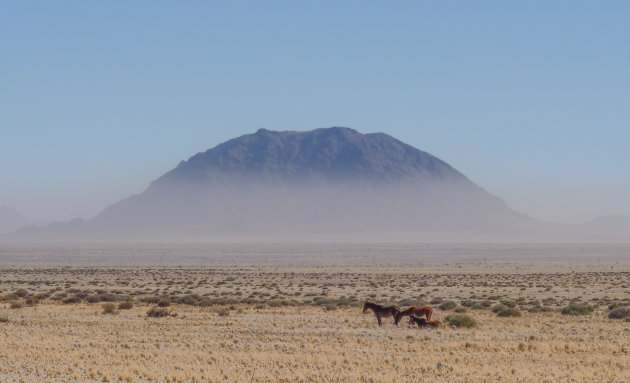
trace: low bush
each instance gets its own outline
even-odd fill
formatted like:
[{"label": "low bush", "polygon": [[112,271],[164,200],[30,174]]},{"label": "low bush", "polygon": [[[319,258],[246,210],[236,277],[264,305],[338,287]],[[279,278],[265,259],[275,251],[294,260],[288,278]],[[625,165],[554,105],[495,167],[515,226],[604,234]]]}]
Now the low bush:
[{"label": "low bush", "polygon": [[501,310],[496,314],[500,317],[520,317],[521,315],[520,311],[518,309],[509,307],[505,307],[505,308]]},{"label": "low bush", "polygon": [[615,308],[609,312],[608,317],[611,319],[619,319],[630,318],[630,306],[623,306]]},{"label": "low bush", "polygon": [[493,306],[492,306],[491,310],[495,313],[497,313],[505,309],[509,308],[509,307],[500,303]]},{"label": "low bush", "polygon": [[500,303],[510,308],[515,308],[516,306],[516,302],[511,300],[504,300],[500,302]]},{"label": "low bush", "polygon": [[153,307],[147,312],[147,316],[149,317],[156,318],[167,317],[169,314],[168,310],[164,308],[157,307]]},{"label": "low bush", "polygon": [[469,328],[476,327],[477,323],[475,319],[470,316],[466,314],[453,314],[446,317],[445,319],[448,324],[453,327],[462,328]]},{"label": "low bush", "polygon": [[118,309],[123,310],[128,310],[133,308],[133,302],[131,301],[126,301],[119,303],[118,308]]},{"label": "low bush", "polygon": [[11,309],[19,309],[23,308],[23,304],[19,301],[11,301],[10,306]]},{"label": "low bush", "polygon": [[466,300],[462,302],[461,301],[461,305],[468,308],[476,310],[484,310],[489,308],[492,306],[492,302],[488,300],[482,301]]},{"label": "low bush", "polygon": [[408,298],[400,300],[396,304],[402,307],[405,306],[412,306],[421,307],[427,305],[427,303],[425,300],[418,298]]},{"label": "low bush", "polygon": [[449,300],[444,302],[439,305],[439,309],[442,310],[452,310],[456,308],[457,306],[456,302],[452,301]]},{"label": "low bush", "polygon": [[459,306],[454,309],[455,314],[456,313],[467,313],[468,311],[467,307]]},{"label": "low bush", "polygon": [[162,299],[158,301],[158,306],[161,307],[169,307],[171,304],[170,300],[166,299]]},{"label": "low bush", "polygon": [[63,299],[63,303],[66,304],[73,304],[82,302],[82,298],[78,296],[74,295],[67,298]]},{"label": "low bush", "polygon": [[586,304],[575,303],[571,303],[563,308],[562,308],[560,312],[564,315],[586,315],[592,313],[594,309],[590,306]]},{"label": "low bush", "polygon": [[619,307],[629,306],[630,305],[626,302],[613,302],[608,306],[608,310],[612,310]]}]

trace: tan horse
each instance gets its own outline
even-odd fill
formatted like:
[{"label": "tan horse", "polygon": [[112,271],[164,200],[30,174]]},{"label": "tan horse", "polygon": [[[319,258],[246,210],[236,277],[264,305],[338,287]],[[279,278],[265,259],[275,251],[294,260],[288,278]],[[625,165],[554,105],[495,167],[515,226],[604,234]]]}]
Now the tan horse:
[{"label": "tan horse", "polygon": [[397,326],[403,316],[409,316],[414,315],[419,317],[426,316],[427,321],[431,321],[430,320],[433,310],[431,307],[427,306],[419,307],[412,306],[400,312],[395,316],[395,320],[394,322],[396,326]]}]

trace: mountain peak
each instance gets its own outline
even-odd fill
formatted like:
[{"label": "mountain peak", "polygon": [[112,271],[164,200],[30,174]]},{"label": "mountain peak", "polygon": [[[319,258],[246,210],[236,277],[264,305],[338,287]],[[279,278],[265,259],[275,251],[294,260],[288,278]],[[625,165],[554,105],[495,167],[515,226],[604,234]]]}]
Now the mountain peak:
[{"label": "mountain peak", "polygon": [[409,235],[423,231],[455,231],[504,230],[509,227],[530,225],[529,220],[512,211],[498,198],[491,195],[442,160],[383,133],[364,134],[348,127],[332,127],[305,131],[275,131],[263,129],[227,141],[189,158],[153,182],[144,192],[130,197],[108,207],[94,219],[54,229],[90,233],[107,233],[111,235],[180,236],[201,237],[225,235],[284,235],[288,233],[307,235],[356,233],[389,234],[405,233]]},{"label": "mountain peak", "polygon": [[211,183],[217,180],[231,177],[284,182],[360,182],[378,183],[389,182],[421,182],[428,179],[465,179],[463,175],[438,158],[403,143],[383,133],[363,134],[353,129],[345,127],[332,127],[303,132],[295,131],[275,131],[260,129],[253,134],[244,135],[220,144],[213,148],[192,157],[156,181],[154,185],[159,188],[170,182],[181,182],[185,180],[195,183]]}]

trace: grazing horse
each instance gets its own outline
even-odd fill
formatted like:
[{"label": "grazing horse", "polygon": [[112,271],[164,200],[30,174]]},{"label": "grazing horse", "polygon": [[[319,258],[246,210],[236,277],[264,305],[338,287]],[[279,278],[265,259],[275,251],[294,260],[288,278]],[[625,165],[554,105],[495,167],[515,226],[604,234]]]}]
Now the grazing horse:
[{"label": "grazing horse", "polygon": [[419,307],[411,306],[406,309],[398,313],[395,317],[395,325],[397,326],[403,316],[408,316],[415,315],[421,317],[426,316],[427,321],[431,321],[430,320],[433,310],[431,307],[427,306]]},{"label": "grazing horse", "polygon": [[381,318],[386,317],[391,317],[396,318],[400,311],[400,308],[397,306],[384,306],[373,303],[366,301],[364,304],[362,311],[364,314],[368,309],[372,310],[377,319],[379,326],[382,326]]},{"label": "grazing horse", "polygon": [[442,327],[443,325],[441,321],[437,320],[428,321],[424,318],[421,318],[414,315],[411,315],[409,319],[409,324],[417,324],[419,328],[435,328]]}]

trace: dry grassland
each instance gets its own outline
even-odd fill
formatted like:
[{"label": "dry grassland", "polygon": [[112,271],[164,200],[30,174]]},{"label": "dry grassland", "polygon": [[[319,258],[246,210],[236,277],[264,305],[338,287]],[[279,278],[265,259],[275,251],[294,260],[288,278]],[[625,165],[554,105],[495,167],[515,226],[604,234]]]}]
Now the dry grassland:
[{"label": "dry grassland", "polygon": [[[418,267],[323,267],[303,266],[259,267],[0,267],[0,382],[436,382],[630,382],[630,322],[608,318],[609,307],[630,304],[630,266],[469,265]],[[478,327],[423,330],[408,327],[404,320],[397,329],[387,317],[380,329],[372,313],[362,314],[359,305],[365,298],[382,303],[418,304],[433,302],[434,317],[443,321],[454,311],[438,308],[446,301],[452,300],[478,322]],[[594,312],[576,316],[562,314],[557,311],[571,302],[593,306]],[[521,317],[500,317],[490,308],[502,303],[520,310]],[[114,310],[115,315],[102,313],[106,301],[134,303],[130,310]],[[161,302],[170,315],[160,318],[147,318],[147,311]]]}]

